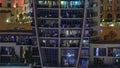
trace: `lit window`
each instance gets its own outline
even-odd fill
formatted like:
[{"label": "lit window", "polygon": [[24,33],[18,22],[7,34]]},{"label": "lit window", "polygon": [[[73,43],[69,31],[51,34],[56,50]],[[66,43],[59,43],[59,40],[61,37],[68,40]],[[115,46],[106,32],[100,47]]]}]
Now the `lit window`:
[{"label": "lit window", "polygon": [[68,2],[66,1],[61,1],[61,7],[63,8],[67,8],[68,6]]},{"label": "lit window", "polygon": [[114,27],[114,24],[109,24],[110,27]]},{"label": "lit window", "polygon": [[100,26],[102,27],[103,26],[101,22]]},{"label": "lit window", "polygon": [[83,41],[83,45],[86,46],[90,45],[89,44],[89,40],[85,39]]},{"label": "lit window", "polygon": [[100,32],[103,32],[102,28],[101,30],[100,28]]},{"label": "lit window", "polygon": [[112,2],[112,0],[108,0],[108,3],[111,4]]},{"label": "lit window", "polygon": [[104,22],[104,19],[101,20]]},{"label": "lit window", "polygon": [[97,3],[95,3],[97,2],[93,3],[93,7],[97,7]]},{"label": "lit window", "polygon": [[106,56],[106,48],[94,48],[94,56]]}]

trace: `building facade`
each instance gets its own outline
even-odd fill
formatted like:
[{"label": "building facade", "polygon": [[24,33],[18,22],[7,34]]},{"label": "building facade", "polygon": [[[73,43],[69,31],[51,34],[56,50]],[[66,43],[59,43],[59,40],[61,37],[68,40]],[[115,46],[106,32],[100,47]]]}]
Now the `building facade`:
[{"label": "building facade", "polygon": [[118,64],[119,66],[120,60],[120,52],[119,54],[120,48],[120,44],[108,44],[110,43],[102,44],[97,43],[95,44],[91,44],[90,51],[91,49],[91,55],[90,56],[91,60],[89,61],[93,64],[94,64],[98,65],[96,64],[101,65],[103,64],[104,66],[104,64],[109,65],[117,65]]},{"label": "building facade", "polygon": [[[120,1],[118,0],[100,0],[100,12],[101,16],[100,14],[101,24],[100,25],[101,29],[100,38],[103,40],[119,40],[120,39],[119,30],[120,24],[119,26],[120,11],[119,13],[120,9],[119,10],[120,6]],[[110,35],[112,32],[113,36],[111,39]]]},{"label": "building facade", "polygon": [[100,30],[99,34],[98,35],[96,39],[95,37],[93,41],[91,38],[92,42],[91,40],[90,51],[90,59],[91,57],[90,62],[91,64],[100,65],[117,65],[118,63],[118,66],[120,62],[119,57],[120,57],[119,54],[120,43],[119,42],[120,38],[119,31],[120,27],[119,29],[119,19],[120,11],[119,13],[120,9],[119,11],[120,5],[120,1],[118,0],[98,0],[100,1],[96,1],[98,2],[98,7],[99,5],[98,9],[101,11],[97,13],[99,13],[99,26],[98,26]]},{"label": "building facade", "polygon": [[[27,5],[26,9],[27,8],[29,8],[29,6],[27,6],[32,4],[27,2],[24,3],[24,0],[0,0],[0,66],[5,64],[5,65],[9,63],[10,64],[15,63],[15,64],[17,63],[22,65],[22,64],[30,62],[31,59],[28,57],[26,56],[30,55],[28,56],[32,57],[31,55],[32,47],[30,46],[34,45],[34,42],[32,42],[32,30],[31,23],[32,21],[30,15],[31,14],[30,11],[28,13],[24,8],[26,7],[23,5]],[[29,58],[29,60],[26,59],[26,57]]]},{"label": "building facade", "polygon": [[[30,3],[28,2],[24,2],[24,0],[4,0],[0,0],[0,21],[1,25],[0,26],[0,30],[14,30],[18,29],[22,30],[26,29],[24,30],[32,30],[31,26],[30,22],[31,24],[31,19],[29,14],[30,12],[30,7],[29,9]],[[25,0],[26,1],[28,0]],[[28,9],[25,9],[26,8]]]},{"label": "building facade", "polygon": [[[87,68],[87,67],[89,63],[89,57],[90,53],[89,44],[89,38],[90,36],[94,36],[98,33],[97,30],[98,29],[93,29],[91,28],[95,28],[97,22],[98,24],[99,20],[97,17],[99,18],[97,12],[99,10],[94,10],[92,9],[98,7],[96,1],[90,0],[33,0],[33,8],[34,16],[33,14],[34,22],[32,23],[34,36],[33,37],[37,42],[36,46],[33,46],[37,49],[34,49],[38,51],[34,55],[34,57],[38,58],[38,59],[40,62],[41,67],[46,68],[50,67],[54,68],[58,67],[79,68]],[[94,19],[95,18],[97,19]]]},{"label": "building facade", "polygon": [[90,60],[90,37],[94,37],[98,34],[100,29],[98,25],[100,21],[100,10],[99,8],[100,6],[96,0],[6,0],[1,0],[0,3],[1,8],[0,9],[0,18],[1,25],[0,30],[0,63],[10,63],[10,64],[14,63],[31,64],[36,68],[49,68],[47,67],[55,68],[59,67],[62,68],[66,67],[71,68],[88,68],[88,67]]}]

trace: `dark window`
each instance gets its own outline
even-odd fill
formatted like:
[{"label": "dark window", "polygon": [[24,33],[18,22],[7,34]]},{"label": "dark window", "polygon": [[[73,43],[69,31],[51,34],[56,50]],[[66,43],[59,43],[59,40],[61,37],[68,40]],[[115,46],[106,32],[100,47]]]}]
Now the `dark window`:
[{"label": "dark window", "polygon": [[108,48],[108,56],[113,56],[113,48]]},{"label": "dark window", "polygon": [[104,10],[102,5],[100,8],[100,12],[102,12]]},{"label": "dark window", "polygon": [[2,7],[2,3],[0,3],[0,7]]},{"label": "dark window", "polygon": [[108,6],[108,11],[111,11],[112,10],[112,6]]},{"label": "dark window", "polygon": [[7,3],[7,7],[11,8],[9,7],[11,7],[11,3]]},{"label": "dark window", "polygon": [[120,11],[120,7],[117,7],[117,11]]},{"label": "dark window", "polygon": [[39,52],[37,47],[33,47],[32,50],[32,55],[37,56],[39,56]]},{"label": "dark window", "polygon": [[101,4],[103,4],[103,0],[100,0]]},{"label": "dark window", "polygon": [[112,0],[108,0],[108,3],[111,4],[112,2]]},{"label": "dark window", "polygon": [[107,17],[108,18],[112,18],[112,14],[108,14]]},{"label": "dark window", "polygon": [[104,64],[104,58],[94,58],[94,64]]},{"label": "dark window", "polygon": [[117,13],[116,18],[120,18],[120,14],[118,14]]},{"label": "dark window", "polygon": [[43,65],[46,66],[58,66],[58,50],[56,49],[42,49],[41,53],[42,51],[42,56],[43,58],[42,57],[43,63]]},{"label": "dark window", "polygon": [[[36,65],[40,65],[40,57],[32,57],[32,63]],[[35,68],[36,68],[36,67],[35,66]]]}]

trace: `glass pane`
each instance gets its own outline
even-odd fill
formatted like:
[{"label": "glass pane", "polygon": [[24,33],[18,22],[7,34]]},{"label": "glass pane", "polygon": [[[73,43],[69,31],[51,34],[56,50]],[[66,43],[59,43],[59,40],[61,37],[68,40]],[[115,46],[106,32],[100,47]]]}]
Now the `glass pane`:
[{"label": "glass pane", "polygon": [[67,66],[74,67],[76,62],[77,52],[77,50],[73,49],[62,49],[61,58],[61,62],[62,66]]},{"label": "glass pane", "polygon": [[58,50],[56,49],[42,49],[42,55],[43,65],[46,66],[58,66]]}]

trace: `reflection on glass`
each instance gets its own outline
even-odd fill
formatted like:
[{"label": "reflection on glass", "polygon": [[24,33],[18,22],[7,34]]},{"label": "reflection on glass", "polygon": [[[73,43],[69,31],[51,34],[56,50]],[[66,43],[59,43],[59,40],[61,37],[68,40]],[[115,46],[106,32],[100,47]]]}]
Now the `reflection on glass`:
[{"label": "reflection on glass", "polygon": [[61,46],[64,47],[78,47],[79,45],[79,40],[66,40],[62,39],[61,42]]},{"label": "reflection on glass", "polygon": [[80,20],[62,20],[61,23],[61,28],[82,28],[82,21]]},{"label": "reflection on glass", "polygon": [[88,39],[84,39],[83,41],[83,45],[81,46],[85,47],[89,46],[89,40]]},{"label": "reflection on glass", "polygon": [[61,37],[80,37],[81,33],[81,31],[79,30],[61,30],[62,32],[61,33]]},{"label": "reflection on glass", "polygon": [[76,58],[77,50],[73,49],[63,49],[62,52],[62,57],[61,58],[62,62],[62,66],[67,66],[74,67],[76,62]]},{"label": "reflection on glass", "polygon": [[82,56],[89,56],[89,49],[87,48],[82,48],[81,53]]},{"label": "reflection on glass", "polygon": [[94,56],[106,56],[106,48],[94,48]]},{"label": "reflection on glass", "polygon": [[57,66],[58,64],[58,50],[56,49],[42,49],[41,53],[42,52],[43,65],[46,66]]},{"label": "reflection on glass", "polygon": [[83,1],[61,1],[61,8],[83,8]]},{"label": "reflection on glass", "polygon": [[59,6],[58,1],[50,1],[44,0],[46,1],[38,1],[38,2],[37,6],[41,8],[58,8],[58,4]]},{"label": "reflection on glass", "polygon": [[54,28],[58,28],[58,20],[47,20],[43,19],[38,21],[40,22],[37,24],[39,27],[47,27]]},{"label": "reflection on glass", "polygon": [[120,48],[108,48],[108,56],[112,56],[119,57],[120,55]]},{"label": "reflection on glass", "polygon": [[58,37],[58,30],[54,29],[55,30],[46,29],[42,29],[40,30],[39,31],[39,36],[42,37]]},{"label": "reflection on glass", "polygon": [[41,39],[40,44],[41,46],[46,47],[57,47],[58,45],[58,40],[56,39],[44,39],[46,40]]}]

